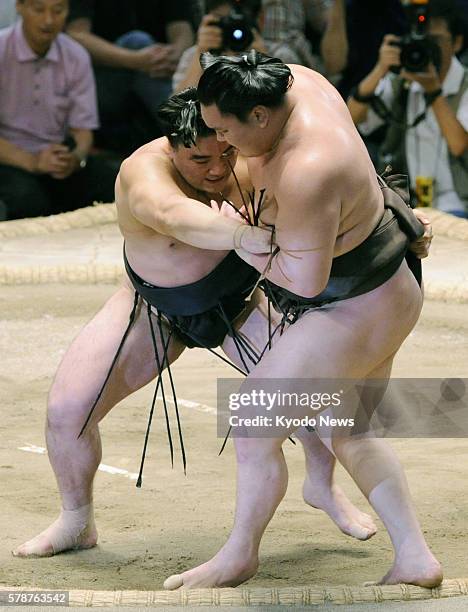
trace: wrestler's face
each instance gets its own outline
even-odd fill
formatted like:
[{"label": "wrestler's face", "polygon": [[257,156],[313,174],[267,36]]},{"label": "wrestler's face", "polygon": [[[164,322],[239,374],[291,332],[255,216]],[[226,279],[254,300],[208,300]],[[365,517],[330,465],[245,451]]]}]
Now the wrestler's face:
[{"label": "wrestler's face", "polygon": [[225,141],[220,143],[214,135],[203,138],[199,138],[196,145],[188,148],[181,145],[172,150],[171,156],[175,166],[184,179],[194,188],[209,193],[219,193],[226,187],[231,175],[231,167],[235,166],[237,159],[237,150]]},{"label": "wrestler's face", "polygon": [[242,155],[246,157],[254,157],[259,156],[268,151],[268,147],[267,143],[270,139],[270,135],[268,127],[268,111],[265,107],[259,106],[254,108],[248,116],[245,122],[242,122],[233,115],[226,115],[221,113],[216,105],[214,104],[209,106],[201,106],[201,111],[203,119],[207,126],[216,131],[217,138],[221,142],[227,142],[237,148]]}]

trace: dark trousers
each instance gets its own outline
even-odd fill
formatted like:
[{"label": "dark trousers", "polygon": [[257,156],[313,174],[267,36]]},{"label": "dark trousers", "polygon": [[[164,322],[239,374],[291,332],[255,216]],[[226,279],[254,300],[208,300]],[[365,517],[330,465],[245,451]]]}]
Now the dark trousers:
[{"label": "dark trousers", "polygon": [[[129,155],[133,151],[144,144],[162,135],[157,122],[157,108],[172,94],[172,80],[168,78],[152,78],[142,72],[103,66],[94,66],[95,73],[99,111],[101,126],[97,133],[97,141],[98,145]],[[148,33],[139,30],[126,33],[114,42],[119,46],[134,50],[142,49],[156,42]]]},{"label": "dark trousers", "polygon": [[29,217],[44,216],[70,211],[82,207],[90,205],[95,201],[110,202],[114,201],[114,186],[117,173],[117,168],[104,159],[94,157],[90,157],[86,168],[78,171],[66,179],[58,180],[46,175],[36,175],[15,167],[0,164],[0,220],[11,220]]}]

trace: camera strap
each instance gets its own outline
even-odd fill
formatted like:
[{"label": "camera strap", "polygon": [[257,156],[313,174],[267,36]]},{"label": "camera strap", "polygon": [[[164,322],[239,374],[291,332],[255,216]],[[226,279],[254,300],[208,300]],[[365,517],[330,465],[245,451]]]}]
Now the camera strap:
[{"label": "camera strap", "polygon": [[426,118],[428,106],[426,101],[426,108],[409,124],[405,121],[409,90],[404,81],[402,81],[402,85],[399,89],[398,102],[400,105],[400,109],[405,111],[402,117],[400,117],[389,109],[381,97],[374,95],[369,101],[369,103],[374,112],[383,120],[387,123],[393,124],[405,129],[405,130],[414,128]]}]

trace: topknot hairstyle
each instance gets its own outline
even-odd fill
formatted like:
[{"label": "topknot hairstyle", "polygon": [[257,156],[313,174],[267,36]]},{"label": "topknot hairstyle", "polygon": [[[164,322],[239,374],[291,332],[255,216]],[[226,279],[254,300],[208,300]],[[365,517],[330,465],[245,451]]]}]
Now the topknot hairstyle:
[{"label": "topknot hairstyle", "polygon": [[215,103],[222,114],[231,114],[235,116],[241,121],[245,121],[251,110],[258,105],[263,105],[267,107],[279,107],[284,101],[285,95],[293,82],[293,78],[290,68],[279,59],[267,56],[255,50],[251,50],[245,54],[233,57],[223,56],[215,56],[209,53],[202,54],[200,62],[204,72],[200,79],[198,86],[198,98],[201,104],[208,106]]},{"label": "topknot hairstyle", "polygon": [[211,136],[215,134],[214,130],[207,127],[202,118],[196,88],[190,87],[168,98],[157,110],[158,123],[163,133],[168,139],[171,145],[175,148],[182,145],[188,148],[195,145],[198,138],[203,137]]}]

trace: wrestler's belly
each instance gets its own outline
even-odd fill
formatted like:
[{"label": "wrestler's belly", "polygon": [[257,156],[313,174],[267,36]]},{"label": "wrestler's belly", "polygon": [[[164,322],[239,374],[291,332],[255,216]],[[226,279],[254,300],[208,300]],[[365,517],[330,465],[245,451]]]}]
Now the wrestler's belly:
[{"label": "wrestler's belly", "polygon": [[134,240],[126,238],[125,243],[126,255],[131,267],[141,278],[154,285],[162,287],[174,287],[195,282],[207,275],[226,257],[229,251],[211,251],[192,247],[170,239],[164,239],[160,241],[150,240]]}]

